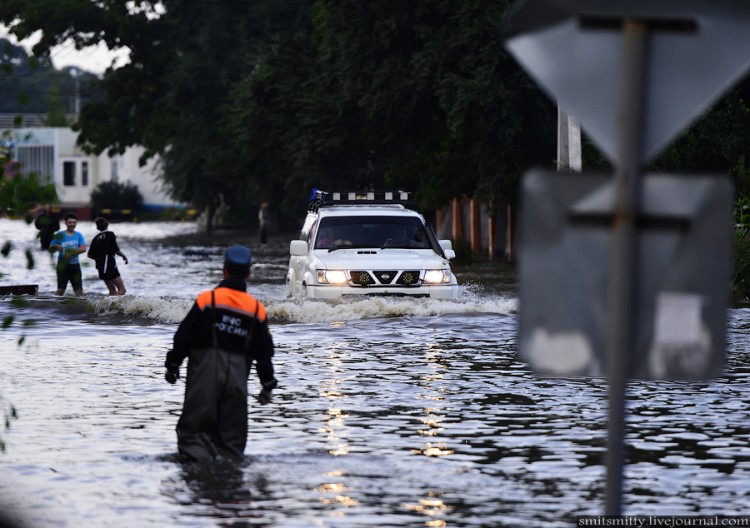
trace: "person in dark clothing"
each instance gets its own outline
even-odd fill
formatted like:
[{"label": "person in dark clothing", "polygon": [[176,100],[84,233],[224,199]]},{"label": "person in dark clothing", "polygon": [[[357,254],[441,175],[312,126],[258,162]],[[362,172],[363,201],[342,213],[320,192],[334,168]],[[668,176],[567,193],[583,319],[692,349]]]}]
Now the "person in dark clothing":
[{"label": "person in dark clothing", "polygon": [[49,250],[50,245],[54,235],[60,228],[60,220],[52,211],[50,204],[45,204],[36,218],[34,223],[39,232],[40,245],[42,250]]},{"label": "person in dark clothing", "polygon": [[246,446],[248,422],[248,392],[247,383],[253,361],[262,387],[257,399],[262,405],[272,402],[271,392],[277,385],[272,361],[274,346],[268,326],[266,309],[259,301],[246,292],[246,280],[249,275],[252,256],[248,248],[234,244],[226,250],[223,270],[224,278],[214,290],[206,290],[199,294],[190,311],[180,324],[174,336],[172,349],[167,354],[165,379],[173,385],[179,377],[179,369],[184,359],[188,357],[185,396],[181,415],[177,424],[178,449],[180,453],[190,459],[203,461],[223,457],[242,457]]},{"label": "person in dark clothing", "polygon": [[129,260],[121,251],[117,243],[116,236],[113,232],[108,231],[109,222],[104,217],[98,217],[95,221],[96,227],[101,232],[93,238],[87,254],[88,257],[95,260],[99,278],[104,281],[109,291],[109,295],[124,295],[126,291],[123,280],[120,275],[115,259],[115,255],[119,255],[127,266]]},{"label": "person in dark clothing", "polygon": [[267,241],[268,233],[268,229],[270,221],[270,210],[268,202],[263,202],[260,207],[258,216],[259,220],[259,224],[260,242],[264,245]]}]

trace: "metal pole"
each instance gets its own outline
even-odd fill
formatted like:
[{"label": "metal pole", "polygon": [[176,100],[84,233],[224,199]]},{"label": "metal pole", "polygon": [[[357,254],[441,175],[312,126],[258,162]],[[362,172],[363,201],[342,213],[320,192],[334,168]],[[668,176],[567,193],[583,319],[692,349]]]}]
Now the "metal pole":
[{"label": "metal pole", "polygon": [[576,118],[558,104],[557,141],[557,167],[558,171],[568,171],[581,172],[582,168],[582,153],[580,125]]},{"label": "metal pole", "polygon": [[634,345],[637,261],[636,219],[640,209],[641,174],[643,154],[644,108],[648,51],[648,35],[646,23],[641,20],[625,19],[623,29],[623,59],[620,106],[618,110],[619,134],[618,138],[617,167],[615,174],[615,205],[609,281],[609,324],[606,344],[609,393],[608,445],[606,454],[607,476],[606,501],[606,515],[621,515],[623,480],[626,392],[628,379],[632,372],[632,354]]}]

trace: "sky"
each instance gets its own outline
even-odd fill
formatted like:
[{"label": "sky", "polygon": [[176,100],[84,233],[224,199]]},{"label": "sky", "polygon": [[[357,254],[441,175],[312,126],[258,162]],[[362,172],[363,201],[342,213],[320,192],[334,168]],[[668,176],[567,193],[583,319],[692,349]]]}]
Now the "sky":
[{"label": "sky", "polygon": [[51,58],[55,68],[60,69],[66,66],[74,66],[96,74],[103,74],[114,58],[118,64],[124,63],[127,59],[127,50],[120,50],[116,52],[112,52],[103,44],[99,46],[87,48],[83,50],[76,50],[72,42],[68,41],[64,45],[54,48],[51,52]]},{"label": "sky", "polygon": [[[128,49],[113,52],[103,45],[82,50],[76,50],[71,40],[51,50],[51,59],[55,68],[60,69],[67,66],[74,66],[98,75],[103,74],[114,58],[120,66],[127,61]],[[17,40],[9,35],[5,26],[0,25],[0,38],[7,38],[15,44],[19,44]],[[32,46],[38,40],[39,36],[24,40],[21,44],[29,53]]]}]

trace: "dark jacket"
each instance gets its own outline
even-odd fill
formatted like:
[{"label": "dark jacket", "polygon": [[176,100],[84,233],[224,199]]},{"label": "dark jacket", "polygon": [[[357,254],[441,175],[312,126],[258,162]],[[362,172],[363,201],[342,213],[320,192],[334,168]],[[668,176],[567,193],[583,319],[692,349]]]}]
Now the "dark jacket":
[{"label": "dark jacket", "polygon": [[105,230],[96,235],[92,240],[87,253],[88,257],[95,260],[97,270],[101,279],[113,279],[120,276],[119,270],[117,268],[115,257],[120,251],[117,241],[117,237],[113,232]]},{"label": "dark jacket", "polygon": [[51,243],[53,236],[60,228],[60,221],[55,215],[45,210],[43,210],[37,217],[35,220],[35,226],[40,232],[39,236],[40,238],[41,249],[48,250]]},{"label": "dark jacket", "polygon": [[[274,346],[268,326],[265,307],[247,292],[245,281],[240,279],[226,279],[213,291],[215,304],[212,308],[212,290],[203,291],[197,298],[189,313],[180,324],[173,340],[173,349],[167,353],[165,366],[169,369],[177,368],[188,358],[185,398],[182,413],[177,425],[178,445],[180,452],[193,459],[206,460],[221,456],[242,456],[247,440],[247,381],[253,361],[263,388],[270,390],[276,386],[272,361]],[[212,347],[213,341],[212,327],[216,330],[216,348]]]}]

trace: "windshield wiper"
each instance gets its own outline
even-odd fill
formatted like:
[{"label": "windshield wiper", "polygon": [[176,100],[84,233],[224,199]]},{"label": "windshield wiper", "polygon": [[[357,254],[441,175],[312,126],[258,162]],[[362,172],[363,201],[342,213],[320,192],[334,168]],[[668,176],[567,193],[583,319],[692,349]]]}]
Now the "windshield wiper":
[{"label": "windshield wiper", "polygon": [[341,245],[336,245],[333,247],[328,249],[328,253],[341,249],[351,249],[359,247],[349,244],[343,244]]},{"label": "windshield wiper", "polygon": [[344,244],[340,245],[337,245],[333,247],[328,249],[329,254],[330,252],[342,249],[360,249],[367,248],[371,247],[371,246],[352,244]]}]

